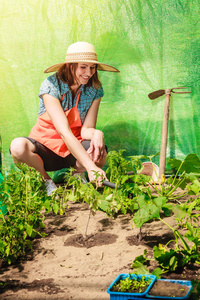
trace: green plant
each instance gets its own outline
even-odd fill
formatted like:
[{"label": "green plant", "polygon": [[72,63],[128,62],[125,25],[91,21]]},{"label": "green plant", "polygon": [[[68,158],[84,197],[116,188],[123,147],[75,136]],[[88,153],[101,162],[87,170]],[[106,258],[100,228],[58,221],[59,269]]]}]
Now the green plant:
[{"label": "green plant", "polygon": [[43,206],[47,214],[51,211],[56,214],[58,214],[62,215],[66,214],[66,211],[65,211],[68,206],[69,191],[67,187],[68,186],[60,186],[55,190],[57,191],[50,196],[49,197],[45,196],[45,201],[43,201]]},{"label": "green plant", "polygon": [[118,289],[119,292],[126,292],[130,290],[132,286],[133,282],[133,279],[132,279],[128,277],[124,278],[126,279],[120,280],[120,282],[114,286]]},{"label": "green plant", "polygon": [[118,284],[117,283],[114,287],[120,292],[133,292],[142,293],[151,282],[153,280],[149,279],[146,280],[146,278],[144,275],[139,278],[137,276],[132,278],[130,274],[129,277],[124,278],[126,279],[121,279]]},{"label": "green plant", "polygon": [[44,216],[40,212],[42,209],[43,203],[39,200],[43,195],[42,189],[43,183],[41,178],[37,172],[31,173],[34,171],[27,171],[26,167],[22,166],[21,170],[13,170],[2,183],[3,186],[1,195],[2,197],[2,202],[7,206],[8,214],[6,217],[0,210],[0,257],[5,259],[10,263],[20,255],[24,254],[27,247],[31,248],[31,243],[30,238],[34,238],[37,234],[42,235],[37,228],[44,228]]},{"label": "green plant", "polygon": [[[150,198],[153,197],[152,193],[156,193],[159,197],[166,197],[168,201],[177,201],[188,194],[189,190],[192,192],[195,189],[200,189],[200,185],[197,178],[200,172],[200,161],[199,157],[195,154],[190,154],[186,156],[184,160],[168,159],[169,164],[174,172],[169,178],[165,178],[164,174],[159,180],[159,175],[157,173],[153,164],[153,160],[159,153],[154,154],[156,155],[148,156],[143,155],[135,156],[130,156],[129,158],[132,165],[132,170],[135,175],[137,174],[137,182],[140,187],[140,191],[149,195]],[[142,163],[143,160],[147,160],[151,162],[155,173],[157,177],[156,181],[149,176],[143,175],[145,176],[138,175],[143,168]],[[187,186],[188,190],[184,190]],[[192,185],[191,183],[196,183]],[[188,185],[190,182],[190,186]]]},{"label": "green plant", "polygon": [[111,182],[115,182],[118,186],[120,183],[120,179],[125,175],[127,175],[127,171],[132,170],[132,168],[131,161],[124,158],[124,153],[127,151],[123,149],[122,149],[118,151],[110,151],[108,154],[107,159],[108,163],[108,167],[106,170],[106,174],[109,179]]},{"label": "green plant", "polygon": [[47,197],[43,179],[40,173],[34,169],[22,164],[20,168],[15,168],[6,176],[1,184],[1,194],[0,194],[2,203],[7,206],[8,213],[5,217],[0,209],[0,258],[10,263],[16,260],[19,256],[24,255],[27,249],[32,247],[32,239],[38,235],[41,236],[47,235],[42,231],[45,227],[44,223],[45,217],[42,212],[45,208],[48,214],[51,210],[57,214],[59,210],[61,215],[63,213],[66,205],[66,199],[64,196],[65,190],[59,188],[57,196],[56,194],[51,197]]},{"label": "green plant", "polygon": [[[121,183],[122,187],[120,188],[112,189],[108,187],[97,187],[89,181],[87,184],[82,184],[80,176],[76,177],[72,176],[73,169],[66,174],[65,179],[66,185],[73,187],[68,194],[68,201],[84,202],[89,204],[90,209],[94,212],[99,209],[105,211],[109,216],[113,216],[120,211],[124,214],[129,210],[133,211],[133,210],[137,209],[137,204],[135,200],[127,196],[133,191],[133,183],[130,184],[124,183],[130,176],[121,176]],[[115,158],[117,155],[115,153]]]},{"label": "green plant", "polygon": [[190,251],[194,251],[197,252],[200,245],[200,230],[198,222],[199,222],[200,212],[200,198],[193,199],[191,198],[184,203],[179,204],[181,205],[176,205],[173,210],[175,214],[175,219],[177,223],[177,226],[184,228],[188,230],[184,235],[189,241],[193,242],[193,246],[191,248],[190,246]]},{"label": "green plant", "polygon": [[[171,229],[174,235],[175,239],[175,248],[169,250],[168,245],[171,241],[168,242],[165,246],[161,245],[158,247],[154,246],[154,256],[155,258],[163,268],[173,271],[179,267],[183,267],[189,263],[193,263],[200,264],[200,248],[199,250],[200,242],[200,230],[197,222],[199,218],[200,214],[195,212],[196,208],[198,211],[200,203],[200,199],[199,198],[195,199],[190,199],[184,203],[177,205],[173,207],[173,211],[175,215],[175,219],[177,223],[176,228],[172,228],[166,221],[159,219]],[[184,228],[188,230],[183,236],[177,228],[180,227]],[[192,244],[188,245],[190,241]],[[179,242],[179,241],[181,242],[181,247]]]},{"label": "green plant", "polygon": [[[189,190],[185,190],[186,187],[189,188],[188,184],[195,181],[197,186],[197,178],[195,175],[196,173],[197,177],[200,172],[200,160],[197,154],[188,154],[185,158],[184,160],[172,159],[168,159],[168,161],[171,167],[175,172],[175,175],[171,175],[167,180],[164,175],[159,182],[158,180],[159,186],[159,188],[154,181],[151,185],[160,196],[164,196],[169,200],[176,200],[181,198],[187,195]],[[177,190],[180,188],[182,191]]]},{"label": "green plant", "polygon": [[[158,262],[160,266],[153,274],[159,276],[163,272],[174,271],[190,263],[200,264],[200,230],[198,225],[199,215],[198,211],[199,209],[200,198],[187,200],[186,202],[179,205],[172,206],[171,204],[167,203],[167,199],[164,197],[159,197],[152,200],[142,195],[138,199],[140,209],[135,214],[133,219],[137,227],[141,228],[143,224],[152,219],[156,219],[160,221],[172,231],[174,235],[174,239],[169,241],[168,243],[164,245],[160,244],[153,247],[154,259]],[[149,260],[145,252],[144,256],[137,257],[133,264],[134,271],[141,272],[147,272],[146,266]],[[161,218],[160,214],[162,210],[165,210],[165,214],[169,216],[170,214],[174,213],[177,224],[174,228],[164,219]],[[182,235],[178,227],[186,229],[188,231]],[[171,242],[175,242],[175,246],[173,249],[168,247]]]},{"label": "green plant", "polygon": [[[200,253],[199,249],[200,241],[200,232],[199,227],[192,225],[193,221],[193,218],[191,214],[190,219],[190,223],[186,220],[186,227],[188,230],[185,235],[181,234],[179,230],[171,226],[164,220],[157,216],[157,219],[162,222],[171,229],[174,235],[174,240],[170,240],[166,245],[159,244],[158,246],[154,246],[153,249],[154,258],[159,264],[161,268],[156,269],[153,274],[159,276],[162,272],[174,271],[178,268],[181,268],[190,263],[200,264]],[[146,266],[150,260],[147,257],[147,252],[145,251],[143,256],[136,257],[132,265],[134,271],[139,272],[144,271],[142,272],[147,272]],[[175,246],[174,249],[170,248],[169,250],[168,246],[171,242],[175,242]],[[180,219],[177,216],[176,220],[182,222],[183,225],[183,212]],[[184,216],[186,217],[186,213],[187,209],[185,207],[185,212]],[[137,223],[140,227],[144,223]],[[189,241],[194,243],[193,245],[189,245]],[[175,206],[174,211],[175,211],[179,208]],[[196,216],[194,213],[194,217],[196,221]],[[177,227],[179,224],[177,221]]]}]

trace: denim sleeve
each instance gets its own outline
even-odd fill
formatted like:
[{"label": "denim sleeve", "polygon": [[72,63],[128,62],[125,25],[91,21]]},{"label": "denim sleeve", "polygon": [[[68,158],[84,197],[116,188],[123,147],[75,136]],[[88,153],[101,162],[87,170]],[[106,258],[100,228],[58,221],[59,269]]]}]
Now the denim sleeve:
[{"label": "denim sleeve", "polygon": [[43,114],[46,110],[43,99],[42,95],[47,94],[51,95],[57,99],[61,100],[61,96],[59,86],[58,88],[58,83],[54,80],[54,76],[50,76],[42,82],[40,89],[39,95],[40,99],[39,104],[39,108],[38,115],[39,115]]},{"label": "denim sleeve", "polygon": [[42,95],[47,94],[49,94],[56,98],[60,100],[61,97],[59,88],[57,83],[53,81],[48,78],[46,79],[42,82],[40,89],[39,96],[42,100]]},{"label": "denim sleeve", "polygon": [[94,99],[95,100],[100,98],[103,97],[104,93],[102,85],[97,91],[97,92]]}]

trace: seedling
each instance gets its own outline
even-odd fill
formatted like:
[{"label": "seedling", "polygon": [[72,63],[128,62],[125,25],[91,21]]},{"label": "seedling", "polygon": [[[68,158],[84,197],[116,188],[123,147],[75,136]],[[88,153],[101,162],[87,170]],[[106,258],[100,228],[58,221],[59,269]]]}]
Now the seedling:
[{"label": "seedling", "polygon": [[119,290],[117,291],[120,292],[140,293],[144,292],[151,282],[153,280],[151,279],[146,280],[146,278],[144,275],[139,279],[136,277],[131,278],[130,276],[125,278],[126,279],[121,279],[120,282],[114,285],[115,290]]}]

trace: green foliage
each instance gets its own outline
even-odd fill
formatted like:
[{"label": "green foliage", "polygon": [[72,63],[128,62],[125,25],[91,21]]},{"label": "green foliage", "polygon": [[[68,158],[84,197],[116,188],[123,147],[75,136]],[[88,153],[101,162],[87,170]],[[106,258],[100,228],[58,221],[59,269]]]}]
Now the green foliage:
[{"label": "green foliage", "polygon": [[[199,157],[195,154],[188,154],[183,161],[175,159],[167,159],[171,167],[176,173],[170,176],[167,180],[163,174],[161,180],[158,180],[158,186],[154,180],[150,183],[151,187],[156,191],[159,196],[163,196],[170,200],[174,200],[179,199],[183,197],[188,194],[189,190],[192,193],[200,190],[200,185],[198,179],[200,172],[200,161]],[[187,186],[188,191],[184,191]],[[192,182],[192,187],[190,186]],[[174,192],[179,191],[178,193]],[[178,190],[180,189],[183,191]],[[151,156],[150,159],[151,162]]]},{"label": "green foliage", "polygon": [[[135,274],[150,274],[149,269],[148,271],[148,266],[151,259],[150,260],[147,256],[147,249],[145,249],[144,252],[144,254],[136,257],[133,262],[131,266]],[[161,278],[161,275],[163,272],[161,268],[157,268],[153,270],[152,274],[156,276],[157,278]]]},{"label": "green foliage", "polygon": [[[154,272],[158,277],[163,272],[170,271],[174,271],[178,268],[183,267],[189,263],[195,263],[200,264],[200,254],[199,250],[200,242],[200,230],[198,224],[199,218],[200,198],[198,197],[200,190],[200,186],[197,173],[195,174],[189,172],[199,172],[200,168],[200,161],[198,156],[194,154],[189,154],[183,161],[172,159],[170,161],[171,166],[176,170],[176,174],[168,179],[160,182],[159,189],[154,182],[151,186],[152,186],[160,197],[154,198],[148,193],[139,195],[137,200],[139,209],[135,214],[133,218],[135,225],[140,228],[145,223],[153,219],[156,219],[162,222],[171,229],[174,235],[175,248],[171,249],[167,248],[170,241],[165,245],[154,246],[153,250],[154,254],[154,258],[159,264],[161,268],[157,268]],[[145,252],[144,256],[140,256],[135,259],[132,266],[135,272],[148,271],[147,266],[149,260],[148,260]],[[197,196],[195,199],[190,199],[177,205],[173,205],[167,201],[177,199],[189,194]],[[171,227],[166,220],[162,219],[160,215],[163,211],[167,217],[174,213],[177,224],[175,228]],[[177,228],[181,227],[188,230],[183,236]],[[174,195],[174,193],[178,188],[184,189],[188,190]],[[189,242],[192,242],[193,244],[189,246]]]},{"label": "green foliage", "polygon": [[179,251],[175,251],[172,249],[171,249],[168,251],[167,252],[164,246],[160,245],[157,247],[158,246],[154,246],[153,250],[154,254],[154,258],[158,261],[160,266],[165,269],[167,269],[171,271],[174,271],[178,268],[176,267],[181,267],[182,265],[181,263],[183,259],[183,254]]},{"label": "green foliage", "polygon": [[133,220],[136,226],[140,228],[142,225],[150,220],[155,219],[159,219],[160,217],[161,208],[166,204],[167,200],[165,197],[159,197],[151,199],[146,195],[142,195],[138,196],[138,205],[139,209],[138,210],[134,215]]},{"label": "green foliage", "polygon": [[198,251],[198,249],[200,245],[200,231],[198,223],[200,215],[200,198],[195,198],[197,199],[190,199],[185,202],[175,206],[174,208],[175,218],[179,226],[188,230],[185,234],[185,237],[194,244],[190,249],[191,250]]},{"label": "green foliage", "polygon": [[121,282],[115,286],[118,290],[120,292],[127,292],[131,289],[133,280],[131,278],[127,277],[124,279],[119,281]]},{"label": "green foliage", "polygon": [[197,154],[188,154],[184,160],[183,161],[176,159],[169,159],[169,162],[171,166],[174,170],[179,172],[182,173],[200,173],[200,160]]},{"label": "green foliage", "polygon": [[[197,220],[197,215],[191,213],[191,206],[192,200],[188,200],[187,203],[182,204],[182,207],[175,206],[173,211],[179,214],[176,215],[177,227],[180,221],[182,223],[180,224],[189,230],[183,235],[175,228],[171,227],[167,222],[159,217],[158,219],[171,229],[174,235],[175,249],[169,249],[168,246],[172,240],[165,245],[160,244],[153,247],[154,258],[159,264],[160,268],[155,269],[153,274],[159,277],[161,273],[168,271],[175,271],[179,268],[181,268],[190,263],[200,264],[200,248],[199,250],[200,242],[200,231],[198,226],[196,222]],[[147,251],[145,250],[143,256],[137,256],[132,265],[134,272],[148,271],[147,266],[149,260],[147,257]],[[199,203],[199,198],[194,201],[195,205],[193,203],[192,207],[198,207]],[[188,241],[193,242],[193,246],[188,244]],[[188,217],[187,211],[190,212]],[[185,204],[189,203],[189,205]],[[193,218],[195,221],[194,223]]]},{"label": "green foliage", "polygon": [[[90,183],[82,186],[81,179],[73,178],[69,172],[66,179],[67,185],[73,185],[73,189],[72,194],[69,195],[69,200],[76,201],[82,201],[88,203],[91,209],[95,211],[98,209],[105,211],[110,217],[120,212],[125,214],[129,211],[132,212],[136,211],[134,218],[134,221],[137,227],[141,227],[146,222],[152,219],[159,219],[161,210],[166,216],[170,216],[172,212],[172,205],[167,201],[181,197],[187,194],[187,192],[185,192],[174,195],[174,193],[179,187],[184,188],[191,180],[195,183],[197,179],[195,175],[191,176],[185,173],[178,178],[178,173],[163,182],[161,186],[158,188],[154,181],[153,184],[151,177],[141,174],[139,174],[143,167],[142,164],[142,160],[147,159],[151,161],[157,154],[153,156],[131,156],[127,158],[124,158],[125,150],[121,150],[117,151],[111,151],[108,155],[108,167],[106,171],[107,178],[112,182],[114,182],[118,188],[112,190],[108,187],[97,189]],[[170,160],[171,164],[177,166],[179,173],[180,169],[180,165],[188,168],[188,165],[191,160],[195,164],[195,158],[189,160],[187,156],[184,161],[177,163],[176,160]],[[158,196],[155,196],[152,191],[152,187]],[[131,176],[126,173],[131,171]]]},{"label": "green foliage", "polygon": [[137,257],[135,259],[132,264],[132,267],[136,275],[137,274],[150,274],[148,270],[147,266],[145,266],[145,264],[148,260],[147,255],[147,251],[145,248],[144,253],[144,254]]},{"label": "green foliage", "polygon": [[[134,176],[123,175],[122,168],[118,166],[117,159],[117,152],[115,152],[114,155],[111,155],[109,161],[110,170],[107,171],[107,175],[110,180],[109,175],[112,178],[117,177],[116,187],[120,185],[120,188],[112,189],[108,187],[100,187],[98,188],[93,184],[89,182],[86,184],[82,184],[80,175],[76,177],[72,176],[73,169],[65,175],[65,181],[67,186],[73,186],[73,188],[68,195],[68,200],[72,201],[83,202],[87,203],[92,211],[94,212],[99,209],[105,211],[109,216],[114,215],[119,212],[126,214],[128,210],[133,211],[138,208],[136,198],[131,197],[131,199],[127,196],[134,193],[135,183],[125,183],[129,178]],[[119,155],[120,159],[118,160],[123,161],[124,168],[127,164],[122,157],[122,153],[120,151]],[[117,171],[119,167],[122,176],[116,177]],[[113,166],[113,171],[111,167],[111,166]]]},{"label": "green foliage", "polygon": [[115,285],[116,289],[120,292],[134,292],[141,293],[144,289],[144,287],[146,287],[150,284],[152,280],[150,279],[146,280],[146,277],[144,276],[140,277],[142,278],[134,277],[129,276],[124,279],[121,279],[119,283]]},{"label": "green foliage", "polygon": [[41,236],[46,236],[42,231],[45,227],[44,223],[45,217],[41,210],[46,209],[47,213],[52,210],[56,214],[60,209],[60,213],[63,211],[62,204],[65,199],[62,193],[62,202],[60,200],[59,196],[48,197],[45,190],[44,183],[40,173],[36,171],[36,170],[25,165],[20,165],[20,169],[15,169],[11,171],[1,184],[1,201],[7,207],[8,213],[5,217],[0,210],[0,258],[8,262],[9,264],[14,261],[20,256],[25,254],[26,249],[32,247],[32,239],[38,235]]},{"label": "green foliage", "polygon": [[2,211],[0,217],[0,257],[5,259],[10,263],[20,255],[24,254],[26,247],[31,247],[31,243],[29,238],[32,238],[39,234],[38,228],[44,228],[43,222],[44,218],[40,211],[42,208],[42,202],[38,200],[42,195],[42,181],[39,174],[35,173],[33,177],[32,171],[26,172],[25,166],[19,171],[13,170],[2,184],[3,186],[1,195],[2,197],[2,201],[7,207],[8,215],[4,217]]},{"label": "green foliage", "polygon": [[111,151],[109,152],[107,157],[108,163],[108,167],[106,171],[106,174],[110,181],[112,182],[116,182],[116,184],[120,184],[120,182],[123,176],[127,174],[127,171],[131,170],[131,162],[127,160],[123,157],[123,155],[125,152],[125,150],[121,150],[117,151]]}]

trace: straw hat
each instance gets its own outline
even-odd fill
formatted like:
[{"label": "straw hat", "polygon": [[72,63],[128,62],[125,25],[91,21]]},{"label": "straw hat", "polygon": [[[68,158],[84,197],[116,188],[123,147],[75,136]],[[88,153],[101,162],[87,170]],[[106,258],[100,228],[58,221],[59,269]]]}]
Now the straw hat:
[{"label": "straw hat", "polygon": [[57,71],[66,63],[83,63],[85,62],[97,64],[97,68],[98,70],[114,72],[120,72],[117,69],[109,65],[98,62],[97,57],[97,55],[94,46],[86,42],[77,42],[71,45],[70,45],[67,51],[65,62],[56,64],[48,68],[43,72],[46,73]]}]

